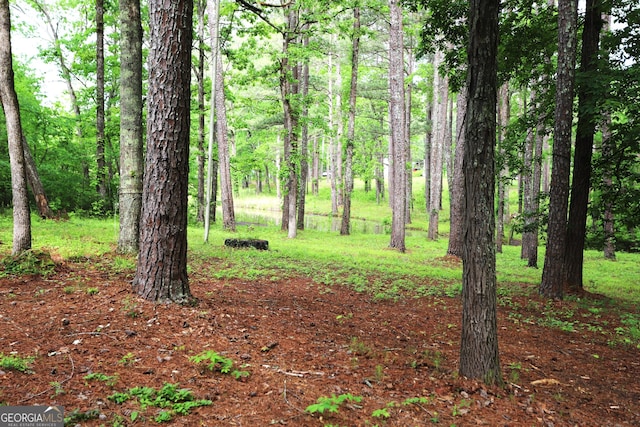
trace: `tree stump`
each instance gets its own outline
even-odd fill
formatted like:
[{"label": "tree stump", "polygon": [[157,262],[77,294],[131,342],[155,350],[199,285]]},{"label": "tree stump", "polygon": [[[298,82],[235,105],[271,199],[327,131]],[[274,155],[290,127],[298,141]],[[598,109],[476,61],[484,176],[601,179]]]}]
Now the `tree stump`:
[{"label": "tree stump", "polygon": [[235,248],[254,248],[260,250],[268,250],[268,246],[269,244],[267,240],[255,239],[244,239],[230,238],[225,240],[225,246]]}]

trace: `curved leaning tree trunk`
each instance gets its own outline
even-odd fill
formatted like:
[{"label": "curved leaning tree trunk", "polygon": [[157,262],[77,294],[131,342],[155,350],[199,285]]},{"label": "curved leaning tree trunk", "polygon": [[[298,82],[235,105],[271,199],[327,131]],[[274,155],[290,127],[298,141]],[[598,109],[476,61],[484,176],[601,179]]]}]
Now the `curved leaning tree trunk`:
[{"label": "curved leaning tree trunk", "polygon": [[120,179],[119,200],[120,210],[119,214],[120,226],[118,245],[118,252],[136,254],[139,249],[139,229],[142,199],[143,162],[142,154],[143,144],[142,113],[143,109],[142,98],[142,33],[140,9],[140,0],[120,0],[121,38],[120,125]]},{"label": "curved leaning tree trunk", "polygon": [[12,254],[17,255],[31,248],[31,225],[27,186],[26,173],[19,105],[17,95],[15,91],[12,58],[10,30],[11,26],[9,5],[8,0],[0,0],[0,99],[5,114],[9,151],[12,187],[13,207],[13,239]]},{"label": "curved leaning tree trunk", "polygon": [[40,217],[44,219],[50,219],[55,217],[54,213],[49,205],[45,190],[37,170],[36,165],[27,142],[23,134],[22,138],[23,152],[27,178],[27,182],[33,194]]},{"label": "curved leaning tree trunk", "polygon": [[149,62],[149,75],[146,167],[144,176],[140,248],[133,289],[144,298],[153,301],[187,303],[192,300],[187,275],[187,210],[190,122],[190,93],[192,26],[192,0],[176,0],[169,2],[158,0],[150,0],[149,5],[150,39]]}]

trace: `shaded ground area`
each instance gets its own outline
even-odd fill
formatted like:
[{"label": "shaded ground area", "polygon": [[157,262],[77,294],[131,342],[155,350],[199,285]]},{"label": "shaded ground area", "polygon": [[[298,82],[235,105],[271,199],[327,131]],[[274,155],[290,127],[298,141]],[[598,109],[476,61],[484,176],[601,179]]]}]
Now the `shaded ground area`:
[{"label": "shaded ground area", "polygon": [[[119,403],[108,397],[142,386],[160,390],[167,382],[190,390],[195,398],[211,400],[211,405],[191,408],[187,416],[174,413],[169,425],[202,426],[257,426],[278,425],[301,426],[421,426],[425,425],[552,426],[613,426],[640,425],[640,360],[637,347],[611,342],[620,317],[609,313],[606,300],[590,307],[577,300],[550,303],[522,292],[500,298],[499,317],[501,362],[507,386],[493,389],[457,376],[461,312],[459,298],[442,295],[374,302],[369,295],[341,287],[314,284],[312,278],[298,277],[285,280],[216,281],[191,271],[191,290],[200,303],[193,307],[154,305],[130,294],[130,273],[114,273],[106,260],[80,260],[57,265],[55,273],[45,279],[38,277],[0,278],[0,353],[34,357],[30,373],[0,368],[0,402],[11,405],[64,405],[67,416],[75,410],[73,425],[149,425],[163,409],[132,399]],[[233,361],[238,378],[189,359],[208,350]],[[305,411],[322,396],[329,397],[324,413]],[[545,316],[549,319],[547,327],[538,320]]]}]

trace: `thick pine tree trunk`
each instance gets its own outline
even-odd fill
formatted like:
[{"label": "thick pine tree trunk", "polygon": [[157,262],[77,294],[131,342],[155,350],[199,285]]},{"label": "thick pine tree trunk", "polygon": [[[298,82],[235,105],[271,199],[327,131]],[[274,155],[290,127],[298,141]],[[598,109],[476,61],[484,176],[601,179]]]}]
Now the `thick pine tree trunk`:
[{"label": "thick pine tree trunk", "polygon": [[390,176],[392,180],[390,195],[392,206],[392,224],[390,246],[402,252],[406,250],[405,242],[406,174],[405,144],[404,83],[403,41],[402,28],[402,10],[400,4],[397,0],[389,0],[390,12],[389,59],[389,87],[390,99],[389,106],[391,138],[390,142],[391,158],[391,167]]},{"label": "thick pine tree trunk", "polygon": [[14,83],[10,32],[11,28],[10,15],[8,0],[0,0],[0,101],[4,111],[9,150],[9,155],[11,174],[13,213],[13,234],[12,255],[17,255],[31,248],[31,224],[24,153],[22,139],[23,135],[20,117],[20,109]]},{"label": "thick pine tree trunk", "polygon": [[[582,291],[583,287],[583,275],[584,251],[588,203],[591,184],[591,164],[597,116],[595,112],[595,104],[599,99],[586,84],[582,84],[577,87],[578,101],[578,121],[577,125],[571,197],[567,227],[567,243],[565,254],[567,291],[575,293]],[[580,73],[587,74],[597,72],[597,56],[599,48],[600,32],[603,24],[602,17],[602,8],[600,0],[586,0],[585,22],[582,37],[582,47]],[[591,78],[588,85],[593,85]]]},{"label": "thick pine tree trunk", "polygon": [[464,156],[465,207],[462,304],[463,308],[460,359],[460,374],[467,377],[481,379],[489,384],[502,384],[498,350],[496,302],[496,268],[494,206],[495,185],[494,164],[494,151],[496,132],[497,70],[498,21],[499,0],[472,0],[469,19],[470,27],[470,39],[468,51],[469,64],[467,82],[469,94],[466,121],[466,144]]},{"label": "thick pine tree trunk", "polygon": [[571,140],[573,109],[575,66],[576,57],[577,5],[577,0],[559,0],[558,5],[558,67],[556,85],[556,101],[554,135],[552,174],[551,178],[548,229],[548,238],[541,284],[539,290],[541,294],[549,298],[562,299],[564,294],[565,270],[564,258],[566,249],[568,197],[569,193],[569,180],[571,161]]},{"label": "thick pine tree trunk", "polygon": [[143,165],[142,90],[142,33],[140,7],[140,0],[120,0],[121,38],[120,121],[120,171],[119,208],[120,228],[118,243],[118,252],[137,254],[139,249],[141,204],[142,200]]},{"label": "thick pine tree trunk", "polygon": [[177,0],[170,2],[159,0],[150,0],[149,5],[150,39],[149,58],[149,74],[146,167],[144,178],[140,249],[137,268],[133,284],[134,291],[146,299],[154,301],[186,303],[192,301],[187,274],[187,206],[189,162],[190,96],[192,26],[192,2],[188,0]]}]

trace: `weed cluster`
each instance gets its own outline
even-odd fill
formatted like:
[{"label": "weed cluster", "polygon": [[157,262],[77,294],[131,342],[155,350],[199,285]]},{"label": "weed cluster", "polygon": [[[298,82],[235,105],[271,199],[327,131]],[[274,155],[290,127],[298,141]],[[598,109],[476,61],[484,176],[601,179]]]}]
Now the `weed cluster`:
[{"label": "weed cluster", "polygon": [[211,371],[218,371],[224,374],[229,374],[237,380],[247,377],[250,375],[248,371],[242,371],[234,368],[234,361],[231,359],[223,356],[212,350],[206,350],[195,356],[190,357],[189,360],[197,364],[204,362],[208,363],[206,368]]},{"label": "weed cluster", "polygon": [[[130,400],[137,400],[140,406],[140,410],[144,411],[149,407],[154,407],[163,409],[153,418],[157,422],[167,422],[172,420],[175,415],[185,415],[189,414],[192,408],[210,405],[213,403],[209,400],[203,399],[196,400],[193,394],[190,390],[178,387],[178,384],[165,383],[163,387],[159,390],[149,387],[135,387],[123,392],[117,392],[109,396],[108,399],[118,404],[122,404]],[[130,414],[131,423],[137,421],[141,416],[141,411],[132,411]]]},{"label": "weed cluster", "polygon": [[2,271],[0,271],[0,276],[15,275],[15,276],[28,275],[38,275],[46,277],[54,272],[55,266],[50,254],[45,251],[31,249],[14,256],[7,256],[1,261]]},{"label": "weed cluster", "polygon": [[24,373],[32,373],[31,366],[36,357],[23,357],[16,355],[5,355],[0,352],[0,369],[13,370],[18,371]]}]

